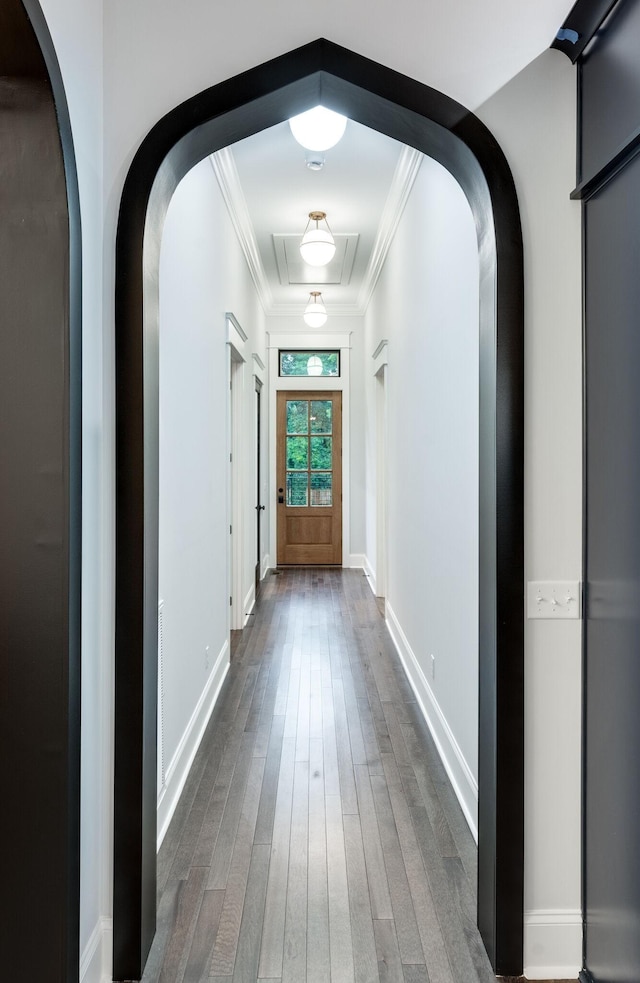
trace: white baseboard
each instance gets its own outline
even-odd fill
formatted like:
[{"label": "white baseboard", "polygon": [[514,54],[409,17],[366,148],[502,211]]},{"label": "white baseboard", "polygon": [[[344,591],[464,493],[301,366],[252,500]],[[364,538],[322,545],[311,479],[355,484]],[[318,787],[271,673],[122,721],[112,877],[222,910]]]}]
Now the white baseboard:
[{"label": "white baseboard", "polygon": [[582,918],[580,910],[566,909],[524,911],[524,976],[529,980],[577,979],[582,965]]},{"label": "white baseboard", "polygon": [[245,597],[243,607],[243,627],[245,627],[252,613],[255,606],[256,598],[255,583],[252,583],[250,588]]},{"label": "white baseboard", "polygon": [[368,579],[368,581],[374,595],[377,596],[376,575],[374,570],[366,554],[363,558],[363,567],[365,575]]},{"label": "white baseboard", "polygon": [[157,836],[157,847],[159,848],[165,835],[181,794],[196,753],[218,697],[219,692],[229,667],[229,642],[225,640],[205,687],[182,737],[175,754],[166,771],[165,784],[158,797],[157,814],[158,831]]},{"label": "white baseboard", "polygon": [[343,562],[343,567],[354,569],[364,568],[365,562],[365,556],[362,554],[348,554]]},{"label": "white baseboard", "polygon": [[262,560],[261,567],[261,580],[264,579],[268,572],[271,568],[271,559],[269,554],[265,554]]},{"label": "white baseboard", "polygon": [[103,916],[97,923],[86,946],[81,954],[79,972],[80,983],[106,983],[112,979],[112,949],[113,927],[111,918]]},{"label": "white baseboard", "polygon": [[441,758],[475,841],[477,842],[478,784],[464,757],[458,744],[390,604],[387,599],[385,611],[387,626],[415,695],[429,728]]}]

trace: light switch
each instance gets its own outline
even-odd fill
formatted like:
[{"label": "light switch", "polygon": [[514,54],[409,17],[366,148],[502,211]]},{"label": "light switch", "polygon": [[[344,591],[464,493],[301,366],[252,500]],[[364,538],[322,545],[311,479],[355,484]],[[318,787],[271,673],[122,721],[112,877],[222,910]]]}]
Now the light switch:
[{"label": "light switch", "polygon": [[529,619],[546,619],[550,620],[565,619],[579,619],[581,615],[581,586],[579,581],[534,581],[528,583],[527,592],[527,615]]}]

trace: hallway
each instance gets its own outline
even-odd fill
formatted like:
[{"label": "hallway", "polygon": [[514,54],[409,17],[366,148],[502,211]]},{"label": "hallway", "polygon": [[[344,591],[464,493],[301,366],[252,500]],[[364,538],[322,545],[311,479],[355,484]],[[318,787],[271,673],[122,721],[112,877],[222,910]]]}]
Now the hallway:
[{"label": "hallway", "polygon": [[200,981],[342,983],[377,980],[398,983],[488,983],[495,980],[475,926],[476,849],[366,579],[361,570],[297,568],[270,574],[264,582],[254,616],[235,644],[231,667],[158,858],[158,928],[143,983],[196,983]]}]

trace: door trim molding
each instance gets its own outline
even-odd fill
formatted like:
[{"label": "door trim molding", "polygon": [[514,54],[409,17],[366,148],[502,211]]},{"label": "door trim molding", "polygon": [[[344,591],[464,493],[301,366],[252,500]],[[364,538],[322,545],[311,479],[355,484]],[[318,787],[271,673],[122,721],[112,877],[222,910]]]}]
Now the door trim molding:
[{"label": "door trim molding", "polygon": [[229,607],[229,630],[241,630],[246,624],[246,605],[243,590],[244,505],[243,500],[244,488],[245,452],[244,407],[245,397],[245,358],[231,341],[228,345],[229,354],[228,365],[229,388],[228,397],[228,503],[227,514],[230,527],[229,532],[229,590],[232,601]]},{"label": "door trim molding", "polygon": [[[276,455],[273,465],[276,533],[275,546],[277,566],[297,565],[313,567],[325,565],[345,567],[350,566],[351,557],[345,549],[344,526],[345,501],[349,496],[345,493],[343,477],[345,457],[343,442],[350,429],[344,410],[345,401],[348,407],[348,387],[344,389],[340,386],[319,390],[306,382],[314,382],[314,377],[295,377],[300,384],[298,389],[279,388],[274,392],[276,411],[273,418],[276,448]],[[282,555],[284,551],[304,552],[309,543],[295,544],[288,542],[288,523],[296,521],[301,512],[306,519],[328,518],[322,507],[314,508],[308,500],[308,506],[298,512],[296,507],[289,508],[284,497],[282,506],[279,501],[281,491],[286,488],[287,459],[287,401],[290,397],[296,400],[310,401],[319,396],[325,396],[332,401],[332,502],[330,506],[331,530],[330,559],[295,559],[283,560]],[[327,543],[314,543],[319,552],[325,551]],[[312,468],[311,451],[307,467]],[[311,434],[309,419],[306,436]],[[335,558],[338,551],[338,531],[339,535],[339,559]],[[340,505],[335,504],[340,494]]]},{"label": "door trim molding", "polygon": [[121,201],[116,244],[116,469],[116,811],[114,881],[114,979],[139,979],[155,932],[155,742],[157,565],[157,454],[158,260],[163,220],[173,191],[186,172],[205,156],[320,102],[436,159],[452,173],[467,196],[477,227],[480,262],[480,582],[479,867],[478,922],[491,962],[498,975],[520,975],[522,969],[524,808],[523,507],[523,258],[520,219],[513,177],[499,145],[487,127],[466,108],[440,92],[321,38],[206,90],[176,107],[155,125],[140,146],[126,178]]},{"label": "door trim molding", "polygon": [[[354,566],[349,551],[351,541],[350,528],[350,462],[351,458],[350,439],[350,364],[352,343],[351,338],[352,330],[341,332],[314,334],[307,331],[268,333],[267,352],[269,364],[269,420],[276,420],[277,393],[282,390],[289,390],[342,391],[342,566],[347,568]],[[340,377],[283,377],[279,375],[278,353],[280,348],[305,349],[340,349]],[[277,557],[277,498],[275,477],[277,448],[275,427],[269,427],[269,471],[272,478],[269,494],[269,540],[274,561]]]},{"label": "door trim molding", "polygon": [[375,472],[376,490],[376,525],[375,568],[374,582],[376,596],[386,598],[388,589],[388,439],[388,345],[386,341],[378,349],[379,354],[376,362],[375,381],[375,400],[376,468]]}]

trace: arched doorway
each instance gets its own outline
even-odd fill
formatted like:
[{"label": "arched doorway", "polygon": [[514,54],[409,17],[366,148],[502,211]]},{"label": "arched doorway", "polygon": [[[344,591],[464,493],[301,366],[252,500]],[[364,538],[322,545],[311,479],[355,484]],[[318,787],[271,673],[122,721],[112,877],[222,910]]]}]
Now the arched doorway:
[{"label": "arched doorway", "polygon": [[515,188],[505,157],[487,128],[467,110],[443,94],[324,40],[318,40],[195,96],[169,113],[152,129],[136,155],[124,187],[118,227],[116,285],[117,466],[116,611],[116,753],[114,911],[114,979],[139,979],[155,929],[157,615],[158,399],[158,261],[163,220],[173,191],[184,174],[206,155],[321,102],[440,161],[465,191],[476,221],[480,262],[480,770],[478,923],[495,971],[501,975],[518,975],[522,968],[523,788],[523,287],[521,230]]},{"label": "arched doorway", "polygon": [[[0,153],[2,170],[0,323],[2,355],[0,359],[2,475],[0,498],[0,548],[3,597],[0,633],[0,671],[2,698],[0,722],[3,787],[3,836],[8,844],[1,877],[2,937],[2,971],[6,978],[78,979],[79,916],[80,694],[81,400],[80,218],[74,153],[64,87],[49,31],[37,0],[5,0],[0,10]],[[39,921],[35,945],[33,916],[35,896],[47,916]]]}]

